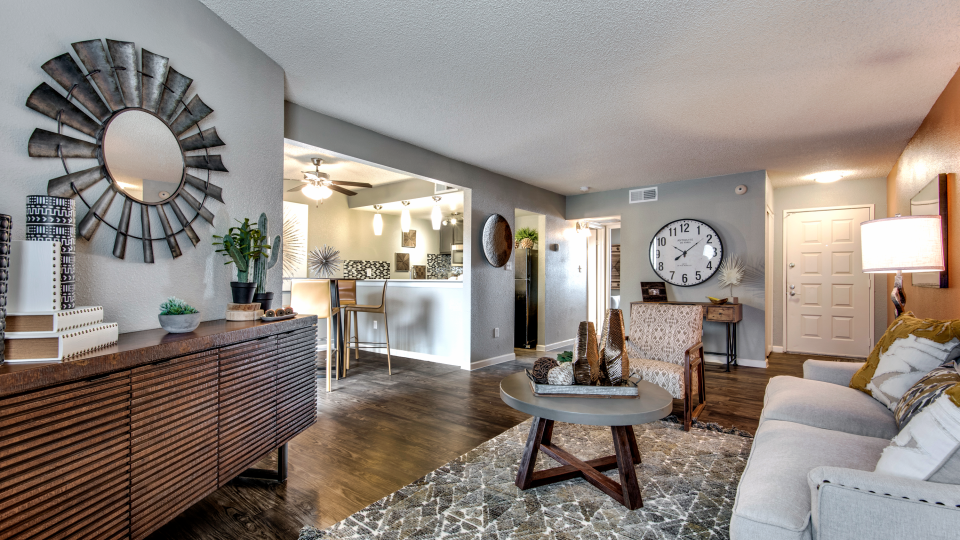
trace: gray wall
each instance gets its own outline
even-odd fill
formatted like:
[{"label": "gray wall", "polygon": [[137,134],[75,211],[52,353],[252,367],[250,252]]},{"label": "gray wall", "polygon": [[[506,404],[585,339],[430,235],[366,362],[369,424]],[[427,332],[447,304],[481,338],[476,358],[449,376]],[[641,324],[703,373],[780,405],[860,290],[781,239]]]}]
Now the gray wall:
[{"label": "gray wall", "polygon": [[[824,184],[811,183],[807,185],[774,189],[774,207],[776,228],[775,235],[774,260],[773,345],[783,346],[783,300],[785,295],[783,277],[783,211],[788,210],[866,204],[874,204],[874,218],[887,217],[886,190],[886,178],[843,180],[834,183]],[[874,338],[878,341],[885,331],[887,326],[886,303],[888,303],[886,282],[882,275],[874,282]]]},{"label": "gray wall", "polygon": [[[234,271],[212,247],[212,234],[224,232],[238,218],[256,218],[264,210],[273,224],[282,223],[283,93],[283,69],[196,0],[147,1],[91,0],[76,2],[41,0],[27,2],[4,2],[1,42],[4,53],[0,107],[0,161],[4,163],[0,212],[14,217],[13,239],[24,239],[25,195],[45,193],[48,180],[65,174],[58,160],[27,157],[27,141],[35,127],[56,131],[56,122],[24,106],[29,93],[44,80],[60,89],[39,67],[49,59],[72,50],[71,43],[96,38],[127,40],[171,59],[171,66],[195,80],[186,99],[196,93],[216,111],[201,123],[204,128],[215,126],[227,146],[218,150],[230,173],[213,173],[212,180],[223,188],[226,204],[214,202],[209,206],[216,216],[214,228],[201,220],[194,226],[202,241],[196,248],[182,234],[178,239],[184,255],[174,261],[164,243],[155,242],[156,264],[143,264],[140,246],[129,242],[125,262],[112,256],[114,233],[103,225],[91,241],[77,240],[77,305],[104,305],[106,320],[119,322],[121,333],[158,327],[157,306],[170,295],[181,297],[200,309],[204,319],[223,319]],[[269,276],[269,288],[279,294],[282,274],[276,269]],[[87,211],[79,202],[78,218]],[[119,212],[120,203],[115,200],[112,211]]]},{"label": "gray wall", "polygon": [[[479,242],[484,221],[492,214],[501,214],[513,227],[515,208],[545,214],[548,242],[560,244],[559,251],[547,253],[547,277],[546,300],[548,312],[546,323],[548,342],[555,336],[574,337],[579,316],[570,316],[570,307],[579,303],[581,313],[585,295],[585,282],[581,273],[578,280],[576,264],[569,264],[569,259],[586,248],[563,237],[563,230],[570,228],[564,220],[565,197],[450,158],[313,111],[286,101],[284,134],[286,138],[436,180],[472,189],[465,196],[465,223],[471,239],[469,251],[465,255],[465,267],[469,268],[465,284],[470,290],[470,357],[475,362],[513,354],[514,313],[512,268],[493,268],[485,259]],[[500,338],[493,338],[495,326],[500,328]]]},{"label": "gray wall", "polygon": [[[374,234],[372,224],[374,213],[348,208],[348,200],[352,198],[336,192],[319,206],[300,192],[285,193],[284,200],[308,205],[307,242],[308,252],[325,244],[340,250],[341,260],[358,260],[387,261],[390,265],[392,279],[410,279],[410,272],[395,272],[395,253],[410,253],[410,265],[427,265],[427,254],[439,254],[439,231],[433,231],[431,220],[411,219],[411,229],[416,231],[416,248],[401,248],[400,216],[381,214],[383,221],[383,232],[379,237]],[[342,267],[337,276],[342,277]],[[296,185],[292,182],[286,183],[291,186]]]},{"label": "gray wall", "polygon": [[[762,270],[764,242],[765,171],[667,183],[659,185],[659,201],[650,203],[628,204],[628,190],[618,190],[567,197],[567,218],[573,219],[621,216],[621,305],[629,324],[629,302],[642,300],[640,285],[641,281],[662,281],[653,271],[648,258],[649,244],[655,233],[665,224],[676,219],[693,218],[702,220],[714,227],[721,236],[726,256],[737,255],[752,267]],[[758,284],[736,288],[734,293],[744,305],[744,320],[739,329],[740,358],[761,361],[765,358],[764,325],[764,295],[762,278]],[[721,290],[715,276],[701,285],[690,287],[667,286],[669,300],[706,301],[706,296],[729,296],[729,287]],[[718,324],[704,324],[704,347],[710,351],[723,351],[725,346],[725,328]],[[748,193],[737,196],[733,191],[738,184],[747,184]]]}]

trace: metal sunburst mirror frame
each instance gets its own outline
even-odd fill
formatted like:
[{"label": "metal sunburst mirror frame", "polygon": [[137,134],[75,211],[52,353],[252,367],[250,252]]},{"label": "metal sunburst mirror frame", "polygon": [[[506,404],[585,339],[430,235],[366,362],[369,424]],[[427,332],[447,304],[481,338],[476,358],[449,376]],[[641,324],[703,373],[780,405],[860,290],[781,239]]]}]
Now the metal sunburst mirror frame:
[{"label": "metal sunburst mirror frame", "polygon": [[[210,198],[223,202],[221,188],[210,183],[210,171],[228,172],[219,155],[209,153],[209,149],[225,146],[213,127],[203,131],[198,123],[213,112],[196,94],[187,102],[183,100],[193,80],[175,71],[167,58],[142,49],[141,56],[142,66],[138,68],[136,44],[106,39],[106,49],[100,38],[71,44],[85,69],[86,74],[68,52],[43,63],[42,69],[66,91],[66,96],[46,83],[41,83],[29,96],[26,106],[57,121],[57,132],[37,128],[31,135],[28,146],[30,157],[59,158],[66,174],[48,181],[47,194],[53,196],[77,198],[90,209],[77,225],[77,235],[87,240],[92,239],[101,222],[116,231],[113,255],[122,260],[125,256],[127,238],[142,241],[145,262],[154,263],[153,241],[165,241],[174,259],[182,254],[176,236],[182,233],[196,246],[201,240],[192,227],[198,216],[213,225],[214,215],[204,206]],[[159,202],[147,202],[133,199],[120,188],[105,164],[103,146],[107,125],[120,114],[132,110],[142,111],[157,117],[170,129],[180,146],[183,168],[178,188]],[[97,166],[73,172],[67,167],[67,158],[98,159]],[[115,226],[107,220],[107,213],[117,194],[124,198],[120,217]],[[140,205],[141,236],[130,234],[129,227],[134,204]],[[108,186],[92,204],[82,193],[103,180],[108,180]],[[153,206],[163,234],[155,238],[151,233],[149,209]],[[91,138],[94,142],[63,134],[64,124]],[[195,214],[188,218],[178,203],[178,199],[191,208]],[[206,171],[206,179],[189,174],[186,169]],[[181,227],[175,230],[167,214],[169,209]],[[187,184],[198,193],[196,197],[186,189]],[[184,136],[194,126],[197,133]]]}]

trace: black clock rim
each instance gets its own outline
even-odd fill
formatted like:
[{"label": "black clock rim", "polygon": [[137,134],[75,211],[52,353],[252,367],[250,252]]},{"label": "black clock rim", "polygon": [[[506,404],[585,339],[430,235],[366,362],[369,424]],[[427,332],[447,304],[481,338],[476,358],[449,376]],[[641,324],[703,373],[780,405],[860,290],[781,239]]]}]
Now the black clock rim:
[{"label": "black clock rim", "polygon": [[661,274],[660,274],[652,260],[649,257],[654,242],[658,235],[655,233],[650,242],[648,249],[648,259],[655,274],[666,282],[674,286],[681,287],[691,287],[701,285],[707,282],[714,277],[719,270],[719,267],[726,255],[723,245],[722,237],[715,227],[699,219],[693,218],[680,218],[667,223],[660,228],[657,232],[659,232],[670,225],[682,221],[695,221],[703,224],[711,228],[715,233],[721,247],[721,258],[717,265],[717,269],[707,278],[701,282],[687,285],[681,284],[675,284],[671,282]]}]

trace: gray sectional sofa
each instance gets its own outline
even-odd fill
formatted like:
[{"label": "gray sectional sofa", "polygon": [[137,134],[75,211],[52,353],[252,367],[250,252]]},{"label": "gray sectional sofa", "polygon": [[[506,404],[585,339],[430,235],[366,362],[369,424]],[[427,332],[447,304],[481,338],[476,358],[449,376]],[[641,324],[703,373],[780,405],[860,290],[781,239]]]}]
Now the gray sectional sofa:
[{"label": "gray sectional sofa", "polygon": [[836,539],[908,539],[960,538],[960,486],[882,475],[873,472],[883,450],[898,431],[892,412],[867,394],[847,387],[861,363],[833,362],[808,360],[804,364],[804,378],[781,376],[770,379],[765,393],[763,410],[749,460],[739,485],[730,526],[731,540]]}]

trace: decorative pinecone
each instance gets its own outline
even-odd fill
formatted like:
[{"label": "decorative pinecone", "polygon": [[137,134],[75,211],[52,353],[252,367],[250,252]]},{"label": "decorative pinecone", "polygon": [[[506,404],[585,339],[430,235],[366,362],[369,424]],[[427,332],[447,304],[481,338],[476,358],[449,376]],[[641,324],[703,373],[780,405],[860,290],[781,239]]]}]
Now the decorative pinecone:
[{"label": "decorative pinecone", "polygon": [[540,384],[547,384],[548,372],[559,364],[555,359],[548,357],[541,357],[535,361],[532,371],[532,374],[536,382]]},{"label": "decorative pinecone", "polygon": [[548,375],[548,384],[553,385],[572,385],[574,381],[574,372],[572,363],[565,363],[549,370]]}]

